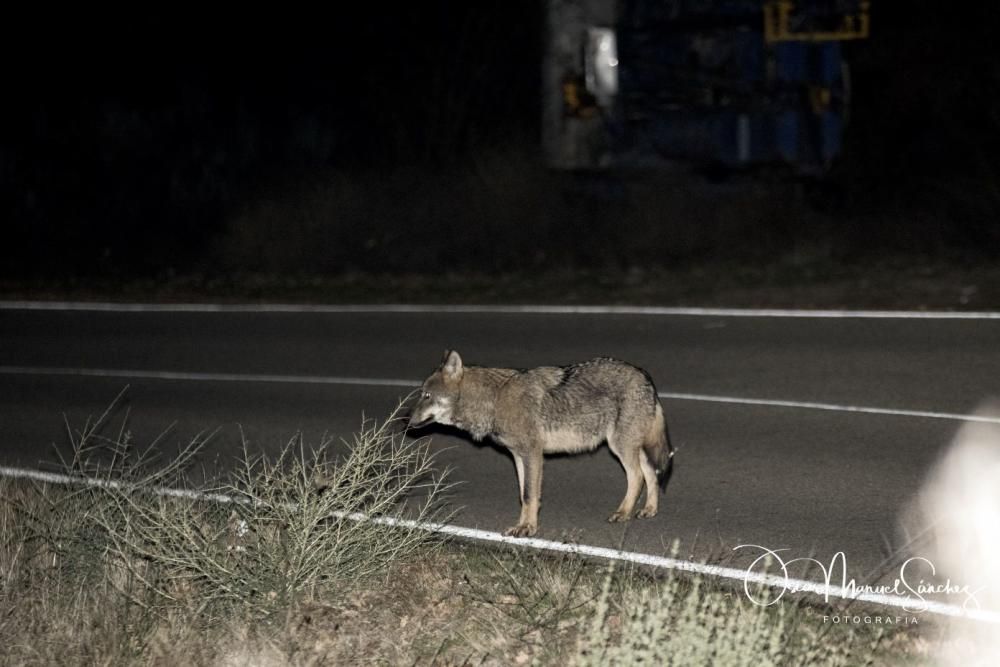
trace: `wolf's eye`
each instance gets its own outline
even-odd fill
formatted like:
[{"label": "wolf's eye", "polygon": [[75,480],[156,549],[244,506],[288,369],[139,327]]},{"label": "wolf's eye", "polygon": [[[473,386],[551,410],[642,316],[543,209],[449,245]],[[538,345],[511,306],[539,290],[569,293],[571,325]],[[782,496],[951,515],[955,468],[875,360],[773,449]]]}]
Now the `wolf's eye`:
[{"label": "wolf's eye", "polygon": [[424,391],[423,393],[422,391],[421,398],[424,399],[429,399],[431,398],[431,394],[428,392]]}]

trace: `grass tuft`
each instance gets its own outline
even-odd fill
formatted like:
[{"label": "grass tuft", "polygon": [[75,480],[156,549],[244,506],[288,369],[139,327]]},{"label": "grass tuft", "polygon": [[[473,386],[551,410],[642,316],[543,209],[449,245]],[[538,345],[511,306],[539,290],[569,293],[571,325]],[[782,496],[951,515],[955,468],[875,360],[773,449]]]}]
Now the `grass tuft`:
[{"label": "grass tuft", "polygon": [[245,440],[237,467],[206,491],[195,487],[194,463],[211,434],[199,434],[171,457],[161,458],[156,447],[137,448],[127,428],[127,415],[112,429],[113,403],[104,414],[76,429],[66,426],[72,453],[64,462],[65,472],[79,482],[68,486],[0,480],[0,570],[3,586],[0,633],[10,639],[6,649],[13,662],[63,662],[67,653],[82,662],[115,662],[148,657],[155,647],[172,644],[181,628],[195,634],[225,626],[225,619],[237,618],[245,622],[271,622],[316,599],[344,597],[387,575],[395,564],[430,549],[432,534],[391,519],[439,520],[445,478],[435,472],[426,440],[409,440],[399,427],[399,408],[382,422],[367,420],[352,441],[338,448],[330,438],[311,448],[296,434],[274,456],[252,453]]}]

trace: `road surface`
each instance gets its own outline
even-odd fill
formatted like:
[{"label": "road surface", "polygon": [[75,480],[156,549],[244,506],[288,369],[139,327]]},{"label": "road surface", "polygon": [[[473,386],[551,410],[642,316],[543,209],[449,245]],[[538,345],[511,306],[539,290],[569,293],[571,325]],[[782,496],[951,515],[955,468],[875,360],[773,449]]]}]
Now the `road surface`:
[{"label": "road surface", "polygon": [[[900,539],[896,518],[963,421],[948,416],[970,414],[986,397],[1000,393],[1000,318],[946,319],[752,316],[600,313],[383,311],[355,312],[199,312],[38,309],[0,303],[0,463],[52,469],[54,447],[66,442],[63,413],[72,425],[100,412],[127,383],[131,429],[140,443],[176,422],[168,441],[179,442],[204,429],[220,428],[207,453],[225,462],[237,454],[240,426],[256,448],[276,449],[298,431],[314,443],[325,433],[349,437],[363,416],[382,417],[439,362],[443,348],[459,349],[467,363],[521,367],[568,363],[602,355],[625,359],[650,371],[661,391],[677,453],[675,471],[655,520],[631,522],[627,530],[605,522],[625,491],[624,473],[605,447],[591,454],[546,459],[540,536],[662,555],[676,539],[682,556],[727,561],[737,545],[756,544],[826,561],[844,551],[851,575],[866,581]],[[497,530],[513,524],[519,512],[513,463],[505,451],[446,433],[435,433],[432,444],[442,464],[453,468],[455,524]],[[886,413],[856,412],[858,408],[886,409]]]}]

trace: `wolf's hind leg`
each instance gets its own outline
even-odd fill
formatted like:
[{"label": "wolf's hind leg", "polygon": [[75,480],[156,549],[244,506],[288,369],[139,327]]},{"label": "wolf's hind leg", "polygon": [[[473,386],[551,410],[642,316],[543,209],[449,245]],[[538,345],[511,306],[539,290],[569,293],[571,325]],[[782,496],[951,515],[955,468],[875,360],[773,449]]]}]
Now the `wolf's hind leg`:
[{"label": "wolf's hind leg", "polygon": [[642,489],[644,479],[640,461],[641,450],[637,447],[621,447],[621,442],[616,442],[617,438],[613,439],[609,438],[609,446],[614,454],[618,457],[626,473],[627,487],[625,496],[616,511],[608,518],[608,522],[622,522],[631,519],[635,506]]},{"label": "wolf's hind leg", "polygon": [[652,518],[657,514],[658,508],[658,487],[655,469],[648,459],[645,452],[641,452],[639,458],[646,491],[646,497],[644,507],[636,514],[640,518]]}]

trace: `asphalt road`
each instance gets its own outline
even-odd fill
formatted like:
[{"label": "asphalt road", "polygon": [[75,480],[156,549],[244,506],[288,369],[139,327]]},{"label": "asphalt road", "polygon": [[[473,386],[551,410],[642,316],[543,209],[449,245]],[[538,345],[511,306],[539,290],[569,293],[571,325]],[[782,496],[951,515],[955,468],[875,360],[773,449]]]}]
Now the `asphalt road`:
[{"label": "asphalt road", "polygon": [[[738,544],[757,544],[827,561],[839,550],[846,554],[851,575],[864,580],[899,540],[896,518],[961,424],[961,420],[850,412],[850,406],[965,414],[1000,389],[1000,319],[947,320],[570,314],[429,313],[117,312],[40,311],[0,308],[0,463],[51,469],[54,447],[66,442],[63,413],[72,425],[100,412],[127,383],[131,430],[141,443],[176,422],[168,440],[177,443],[206,428],[221,428],[207,453],[226,461],[237,454],[240,425],[254,446],[273,450],[299,430],[313,443],[325,433],[349,437],[365,416],[384,416],[409,390],[403,386],[368,384],[369,379],[421,380],[438,362],[443,348],[457,348],[468,363],[522,367],[568,363],[599,355],[620,357],[649,370],[662,393],[724,396],[738,402],[666,398],[664,402],[677,452],[674,474],[655,520],[631,522],[627,530],[604,521],[625,493],[624,473],[605,447],[589,454],[546,460],[540,536],[661,554],[677,539],[685,556],[726,560]],[[431,436],[441,464],[453,467],[455,524],[497,530],[513,524],[519,511],[513,462],[502,450],[441,432]],[[831,410],[744,404],[742,398],[827,403]],[[53,369],[139,371],[136,377],[81,376]],[[354,384],[295,380],[299,376],[360,379]],[[148,371],[188,374],[172,379],[143,377]],[[237,376],[282,376],[281,381]]]}]

